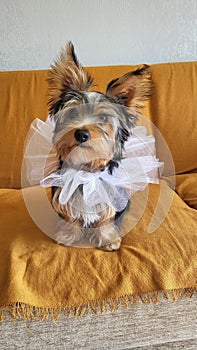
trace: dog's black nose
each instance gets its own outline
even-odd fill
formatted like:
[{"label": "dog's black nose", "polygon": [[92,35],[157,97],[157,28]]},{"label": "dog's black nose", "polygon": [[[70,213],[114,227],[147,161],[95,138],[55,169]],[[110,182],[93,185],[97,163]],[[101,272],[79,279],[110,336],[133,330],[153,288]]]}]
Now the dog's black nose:
[{"label": "dog's black nose", "polygon": [[77,131],[76,129],[74,136],[77,141],[81,143],[85,142],[90,138],[90,134],[88,130],[84,129],[78,129]]}]

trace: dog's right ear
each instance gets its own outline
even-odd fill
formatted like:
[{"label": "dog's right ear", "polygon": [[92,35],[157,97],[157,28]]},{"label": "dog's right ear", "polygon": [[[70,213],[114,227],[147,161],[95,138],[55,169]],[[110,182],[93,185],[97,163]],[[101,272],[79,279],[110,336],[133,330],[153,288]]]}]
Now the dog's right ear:
[{"label": "dog's right ear", "polygon": [[151,97],[153,90],[153,85],[149,68],[149,66],[144,64],[136,68],[135,70],[125,74],[123,76],[113,80],[108,84],[106,92],[108,96],[114,97],[122,104],[128,106],[139,107],[143,107],[143,102]]},{"label": "dog's right ear", "polygon": [[49,96],[49,113],[53,114],[57,113],[64,105],[67,99],[66,95],[70,92],[79,91],[87,91],[91,87],[93,80],[91,76],[87,73],[79,63],[77,57],[75,53],[73,44],[69,41],[65,49],[62,49],[59,56],[51,67],[48,74]]}]

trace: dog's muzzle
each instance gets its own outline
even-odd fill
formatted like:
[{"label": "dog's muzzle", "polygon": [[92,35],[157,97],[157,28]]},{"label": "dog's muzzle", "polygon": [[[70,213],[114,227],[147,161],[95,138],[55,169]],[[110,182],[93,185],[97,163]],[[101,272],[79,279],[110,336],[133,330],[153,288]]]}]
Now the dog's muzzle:
[{"label": "dog's muzzle", "polygon": [[88,141],[90,138],[90,134],[88,130],[86,129],[79,129],[75,131],[74,136],[76,140],[77,141],[81,143]]}]

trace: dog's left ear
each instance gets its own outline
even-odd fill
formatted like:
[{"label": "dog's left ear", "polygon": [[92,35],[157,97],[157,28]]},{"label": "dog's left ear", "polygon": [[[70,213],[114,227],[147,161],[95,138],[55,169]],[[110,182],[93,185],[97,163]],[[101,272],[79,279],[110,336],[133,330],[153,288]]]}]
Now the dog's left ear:
[{"label": "dog's left ear", "polygon": [[93,82],[93,78],[88,74],[80,64],[75,53],[74,47],[72,43],[68,41],[66,48],[61,50],[59,57],[55,61],[48,73],[49,98],[49,113],[54,114],[60,110],[69,99],[69,94],[72,92],[88,91],[91,86]]},{"label": "dog's left ear", "polygon": [[121,104],[128,106],[141,107],[143,106],[143,102],[151,97],[153,89],[153,85],[150,71],[148,65],[142,65],[135,70],[125,74],[123,76],[113,80],[107,85],[106,93],[110,96],[115,97],[119,100]]}]

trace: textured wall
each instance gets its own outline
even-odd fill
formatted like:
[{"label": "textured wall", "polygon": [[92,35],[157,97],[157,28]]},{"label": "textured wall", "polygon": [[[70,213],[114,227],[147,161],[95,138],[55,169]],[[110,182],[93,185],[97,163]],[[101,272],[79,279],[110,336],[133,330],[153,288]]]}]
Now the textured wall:
[{"label": "textured wall", "polygon": [[48,68],[61,47],[70,39],[74,42],[81,61],[84,65],[135,64],[143,62],[152,63],[176,61],[188,61],[197,59],[197,0],[32,0],[0,0],[0,70],[35,69]]}]

